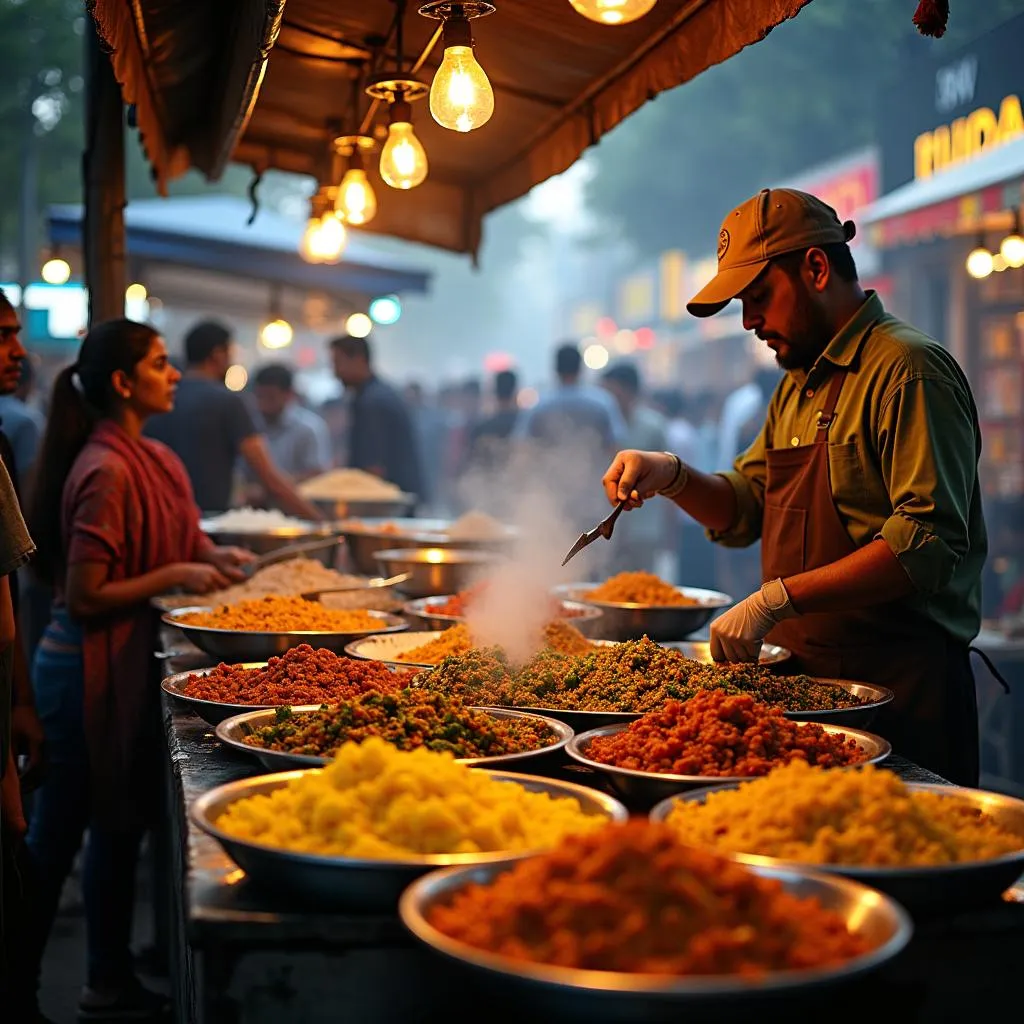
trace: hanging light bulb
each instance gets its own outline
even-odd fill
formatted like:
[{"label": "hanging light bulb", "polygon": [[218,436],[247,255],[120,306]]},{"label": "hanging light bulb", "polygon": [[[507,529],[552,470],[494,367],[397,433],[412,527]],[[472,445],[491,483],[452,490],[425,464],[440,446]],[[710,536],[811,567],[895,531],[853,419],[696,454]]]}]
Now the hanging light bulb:
[{"label": "hanging light bulb", "polygon": [[350,225],[363,225],[372,220],[377,210],[377,200],[364,168],[361,155],[357,147],[351,154],[348,168],[339,186],[335,209],[337,216],[344,222]]},{"label": "hanging light bulb", "polygon": [[966,260],[966,268],[969,275],[976,279],[982,279],[988,277],[994,270],[994,256],[982,243],[971,251]]},{"label": "hanging light bulb", "polygon": [[658,0],[569,0],[573,7],[579,13],[590,20],[607,25],[622,25],[636,20],[648,13]]},{"label": "hanging light bulb", "polygon": [[321,262],[332,264],[339,261],[347,244],[347,229],[335,212],[331,203],[329,208],[321,218],[319,233],[317,237],[317,245],[322,257]]},{"label": "hanging light bulb", "polygon": [[380,174],[386,184],[396,189],[407,190],[417,186],[425,180],[428,170],[427,157],[422,145],[414,133],[411,121],[411,105],[400,95],[391,103],[388,136],[381,153],[380,164]]},{"label": "hanging light bulb", "polygon": [[[443,58],[430,87],[429,104],[431,113],[437,123],[453,131],[468,132],[485,124],[493,114],[494,104],[493,91],[486,74],[475,57],[467,6],[476,15],[491,12],[493,6],[453,3],[444,5],[446,16],[438,12],[443,18]],[[420,9],[420,13],[432,16],[431,12],[438,9],[439,5],[429,4]],[[477,7],[485,7],[491,9],[480,11]]]},{"label": "hanging light bulb", "polygon": [[1014,222],[1012,230],[1002,241],[1000,247],[1000,253],[1009,268],[1018,268],[1024,266],[1024,237],[1022,237],[1020,216],[1019,209],[1014,212]]},{"label": "hanging light bulb", "polygon": [[282,349],[290,345],[293,339],[293,328],[288,321],[278,317],[269,321],[263,325],[260,335],[261,342],[265,348],[272,350]]}]

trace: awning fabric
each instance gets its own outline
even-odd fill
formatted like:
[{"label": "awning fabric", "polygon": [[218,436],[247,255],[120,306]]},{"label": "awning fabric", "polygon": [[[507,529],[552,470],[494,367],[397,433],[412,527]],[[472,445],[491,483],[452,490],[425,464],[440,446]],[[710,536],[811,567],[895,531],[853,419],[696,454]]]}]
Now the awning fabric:
[{"label": "awning fabric", "polygon": [[916,180],[900,187],[859,212],[857,220],[870,226],[873,244],[886,248],[975,228],[987,214],[997,213],[1022,205],[1021,184],[1024,180],[1024,135],[978,157],[927,178]]},{"label": "awning fabric", "polygon": [[[305,225],[262,208],[251,225],[246,224],[252,208],[245,200],[230,196],[207,196],[133,201],[125,210],[128,254],[130,258],[188,266],[305,289],[366,295],[426,293],[431,278],[427,272],[395,262],[390,256],[373,250],[372,244],[358,237],[350,237],[342,261],[335,265],[313,265],[302,260],[297,250]],[[51,246],[81,244],[82,207],[78,205],[51,206],[47,220]]]},{"label": "awning fabric", "polygon": [[[609,28],[583,19],[566,0],[497,0],[497,12],[474,23],[477,56],[495,88],[495,115],[485,127],[463,136],[433,123],[425,101],[414,105],[414,124],[430,161],[430,176],[419,188],[403,193],[383,187],[373,230],[458,251],[477,251],[483,215],[569,167],[591,145],[647,101],[763,38],[775,25],[796,15],[810,0],[660,0],[648,15],[629,25]],[[388,0],[223,0],[205,5],[171,0],[91,0],[100,35],[112,49],[112,61],[127,102],[135,104],[148,155],[161,184],[193,165],[215,179],[229,160],[315,175],[334,121],[350,129],[367,109],[364,97],[357,112],[352,110],[354,67],[374,50],[373,37],[387,39],[395,5]],[[421,53],[436,27],[410,3],[404,25],[407,64]],[[442,55],[435,45],[419,75],[428,83]],[[385,46],[384,64],[394,59]]]}]

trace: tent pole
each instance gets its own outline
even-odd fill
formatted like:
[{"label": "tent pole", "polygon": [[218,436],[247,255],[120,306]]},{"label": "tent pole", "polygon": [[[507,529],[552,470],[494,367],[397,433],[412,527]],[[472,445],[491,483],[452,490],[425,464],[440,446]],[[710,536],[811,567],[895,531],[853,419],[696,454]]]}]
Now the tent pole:
[{"label": "tent pole", "polygon": [[124,316],[125,268],[125,167],[124,112],[120,89],[115,79],[110,59],[103,49],[91,17],[86,17],[85,54],[86,83],[85,146],[82,169],[84,199],[83,246],[86,285],[89,298],[89,325]]}]

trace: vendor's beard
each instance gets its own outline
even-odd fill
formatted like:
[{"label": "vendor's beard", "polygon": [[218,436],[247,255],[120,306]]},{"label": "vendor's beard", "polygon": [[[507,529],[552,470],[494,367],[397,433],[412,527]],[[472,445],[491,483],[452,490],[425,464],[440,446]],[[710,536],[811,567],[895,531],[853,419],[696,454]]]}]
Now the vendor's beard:
[{"label": "vendor's beard", "polygon": [[826,348],[833,335],[833,331],[826,315],[806,294],[802,294],[793,315],[793,326],[786,336],[777,339],[784,348],[776,351],[775,358],[778,365],[785,370],[799,370],[808,371]]}]

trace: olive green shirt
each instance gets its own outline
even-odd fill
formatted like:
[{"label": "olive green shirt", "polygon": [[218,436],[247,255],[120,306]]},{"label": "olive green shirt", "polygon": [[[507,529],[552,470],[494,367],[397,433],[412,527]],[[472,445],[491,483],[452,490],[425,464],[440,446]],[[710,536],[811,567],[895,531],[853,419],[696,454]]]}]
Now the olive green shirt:
[{"label": "olive green shirt", "polygon": [[734,486],[738,515],[730,530],[708,536],[726,546],[747,546],[761,534],[766,478],[766,450],[814,443],[818,413],[836,369],[847,371],[833,422],[828,431],[829,467],[833,497],[840,518],[857,548],[879,537],[888,543],[914,585],[913,605],[959,640],[970,641],[980,629],[981,574],[988,547],[978,477],[981,437],[976,406],[966,376],[947,350],[918,331],[885,312],[877,294],[869,292],[865,303],[829,344],[809,372],[790,370],[779,384],[771,400],[764,427],[752,446],[736,460],[734,470],[720,474]]}]

